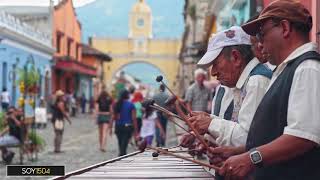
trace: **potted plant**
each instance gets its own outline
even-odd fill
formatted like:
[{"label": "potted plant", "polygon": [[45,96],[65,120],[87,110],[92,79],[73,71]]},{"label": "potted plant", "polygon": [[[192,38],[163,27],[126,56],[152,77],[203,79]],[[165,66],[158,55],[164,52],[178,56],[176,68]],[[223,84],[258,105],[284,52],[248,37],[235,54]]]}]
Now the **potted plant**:
[{"label": "potted plant", "polygon": [[44,139],[40,136],[34,132],[29,132],[28,135],[28,140],[32,141],[31,142],[31,144],[29,148],[29,152],[37,152],[41,151],[45,147],[46,143]]},{"label": "potted plant", "polygon": [[19,78],[18,81],[19,89],[22,94],[25,91],[30,94],[36,94],[38,91],[37,83],[39,82],[40,76],[38,72],[34,66],[33,64],[28,70],[22,69],[18,69]]}]

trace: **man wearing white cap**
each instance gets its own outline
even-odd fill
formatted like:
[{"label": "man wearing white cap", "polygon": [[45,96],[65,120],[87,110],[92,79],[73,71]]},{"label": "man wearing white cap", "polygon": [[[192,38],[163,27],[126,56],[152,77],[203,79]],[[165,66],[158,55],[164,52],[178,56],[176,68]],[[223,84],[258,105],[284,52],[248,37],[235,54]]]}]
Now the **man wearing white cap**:
[{"label": "man wearing white cap", "polygon": [[211,75],[217,77],[221,84],[234,89],[234,110],[232,116],[232,120],[230,121],[214,116],[208,116],[201,113],[190,118],[201,133],[209,132],[215,139],[217,144],[221,146],[244,146],[246,142],[248,132],[255,112],[268,87],[272,72],[262,64],[255,58],[251,49],[250,36],[243,31],[241,27],[234,26],[229,29],[217,33],[209,42],[207,52],[198,63],[199,65],[207,67],[211,66]]}]

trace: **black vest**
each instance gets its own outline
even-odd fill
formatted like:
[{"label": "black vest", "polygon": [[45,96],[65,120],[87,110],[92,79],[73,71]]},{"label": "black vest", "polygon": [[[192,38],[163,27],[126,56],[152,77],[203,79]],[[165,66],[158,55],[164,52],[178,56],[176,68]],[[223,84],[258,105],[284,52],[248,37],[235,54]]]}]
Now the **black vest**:
[{"label": "black vest", "polygon": [[[313,51],[304,54],[291,61],[275,81],[265,95],[257,109],[252,122],[248,135],[246,146],[246,150],[269,143],[282,135],[285,127],[287,126],[287,119],[288,101],[293,78],[296,69],[303,61],[310,59],[320,61],[320,55]],[[287,162],[281,163],[266,167],[258,168],[254,171],[255,180],[320,180],[320,148],[314,148],[308,152]]]}]

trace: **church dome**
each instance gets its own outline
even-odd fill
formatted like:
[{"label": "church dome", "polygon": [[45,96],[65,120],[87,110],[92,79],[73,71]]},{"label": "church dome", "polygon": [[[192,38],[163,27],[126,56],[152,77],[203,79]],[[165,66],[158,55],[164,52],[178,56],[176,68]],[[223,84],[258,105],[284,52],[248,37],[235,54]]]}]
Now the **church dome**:
[{"label": "church dome", "polygon": [[132,10],[132,12],[147,13],[151,13],[151,8],[146,4],[144,0],[140,0],[134,4]]}]

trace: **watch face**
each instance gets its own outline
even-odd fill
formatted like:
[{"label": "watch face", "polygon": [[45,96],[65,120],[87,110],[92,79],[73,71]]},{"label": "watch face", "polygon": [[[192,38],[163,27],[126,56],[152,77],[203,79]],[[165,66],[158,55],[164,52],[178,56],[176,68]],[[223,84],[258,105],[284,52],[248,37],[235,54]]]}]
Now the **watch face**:
[{"label": "watch face", "polygon": [[259,152],[253,152],[251,155],[252,161],[255,163],[259,163],[262,159]]}]

